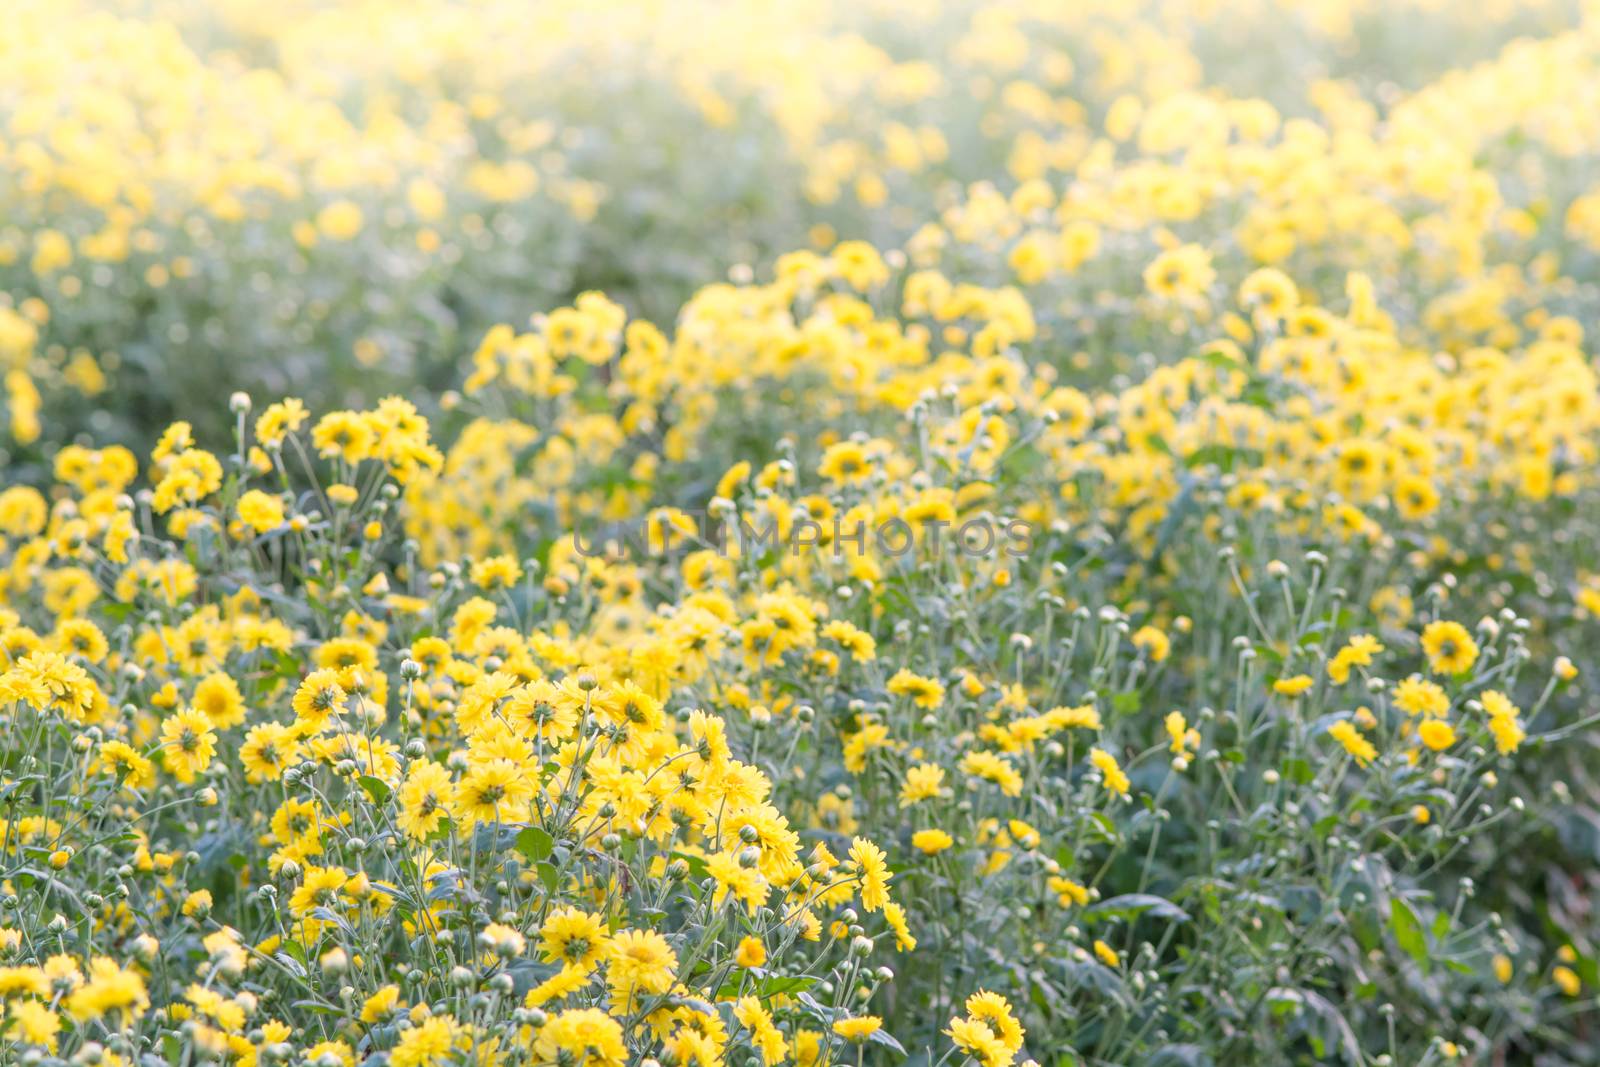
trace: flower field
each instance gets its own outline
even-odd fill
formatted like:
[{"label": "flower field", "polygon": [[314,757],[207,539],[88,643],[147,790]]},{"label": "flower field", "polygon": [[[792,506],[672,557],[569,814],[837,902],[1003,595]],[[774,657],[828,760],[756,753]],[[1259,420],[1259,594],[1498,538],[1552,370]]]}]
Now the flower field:
[{"label": "flower field", "polygon": [[736,0],[13,0],[0,53],[0,1067],[1111,1067],[1600,1065],[1600,1051],[1600,439],[1600,5],[1569,0]]}]

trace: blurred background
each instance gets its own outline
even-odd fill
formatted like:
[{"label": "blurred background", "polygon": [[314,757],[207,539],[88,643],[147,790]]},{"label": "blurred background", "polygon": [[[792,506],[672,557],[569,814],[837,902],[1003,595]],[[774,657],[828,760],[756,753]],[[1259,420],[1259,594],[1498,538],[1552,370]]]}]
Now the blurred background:
[{"label": "blurred background", "polygon": [[[1170,145],[1139,144],[1138,120],[1151,106],[1196,95],[1266,102],[1264,136],[1298,117],[1359,127],[1447,72],[1490,58],[1517,35],[1553,36],[1580,24],[1579,5],[1557,0],[1312,0],[1308,2],[928,0],[619,0],[613,3],[506,0],[211,0],[14,0],[0,41],[0,299],[13,310],[0,333],[13,431],[0,437],[16,470],[43,457],[35,442],[66,441],[83,432],[143,449],[172,418],[219,423],[229,391],[314,396],[321,407],[353,405],[399,390],[422,403],[458,382],[457,365],[494,322],[520,325],[592,288],[666,327],[699,284],[768,267],[777,253],[857,238],[896,248],[984,181],[1003,195],[1040,178],[1058,187],[1131,155],[1176,156],[1195,147],[1182,135]],[[1137,196],[1163,195],[1153,172]]]}]

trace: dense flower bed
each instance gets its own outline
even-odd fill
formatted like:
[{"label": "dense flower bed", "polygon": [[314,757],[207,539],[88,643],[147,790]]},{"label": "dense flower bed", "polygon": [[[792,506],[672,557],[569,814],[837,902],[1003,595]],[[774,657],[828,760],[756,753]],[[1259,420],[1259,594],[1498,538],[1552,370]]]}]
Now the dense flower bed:
[{"label": "dense flower bed", "polygon": [[1595,1063],[1597,804],[1593,705],[1600,386],[1588,348],[1600,292],[1600,19],[1565,5],[1309,4],[737,4],[715,20],[698,4],[345,3],[261,19],[251,5],[21,4],[0,44],[0,286],[0,437],[0,1063],[356,1067],[861,1064]]}]

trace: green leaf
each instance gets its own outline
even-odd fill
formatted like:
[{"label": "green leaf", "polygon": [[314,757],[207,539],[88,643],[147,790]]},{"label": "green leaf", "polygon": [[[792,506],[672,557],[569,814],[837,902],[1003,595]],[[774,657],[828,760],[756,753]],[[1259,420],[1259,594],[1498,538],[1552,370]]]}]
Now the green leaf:
[{"label": "green leaf", "polygon": [[844,1012],[840,1009],[835,1009],[830,1006],[826,1006],[817,1001],[807,992],[799,992],[796,998],[803,1007],[815,1018],[827,1025],[831,1025],[834,1020],[844,1016]]},{"label": "green leaf", "polygon": [[1194,1044],[1175,1044],[1168,1045],[1154,1053],[1149,1060],[1150,1067],[1211,1067],[1213,1061],[1210,1056],[1201,1046]]},{"label": "green leaf", "polygon": [[[754,986],[754,994],[763,1000],[775,996],[799,993],[812,987],[817,982],[815,978],[803,976],[773,976],[759,979]],[[718,993],[719,998],[727,1000],[736,999],[742,986],[737,982],[729,982],[721,987]]]},{"label": "green leaf", "polygon": [[555,866],[549,863],[539,863],[536,869],[539,876],[548,891],[553,893],[557,890],[559,883],[559,872]]},{"label": "green leaf", "polygon": [[1329,1001],[1312,990],[1299,990],[1303,1003],[1320,1018],[1325,1028],[1326,1036],[1336,1042],[1346,1063],[1355,1064],[1363,1062],[1360,1044],[1352,1027],[1339,1010]]},{"label": "green leaf", "polygon": [[299,978],[305,978],[308,973],[302,963],[282,951],[274,954],[274,958],[291,974]]},{"label": "green leaf", "polygon": [[1104,843],[1115,843],[1121,838],[1113,820],[1102,812],[1090,812],[1086,818],[1085,829],[1093,841]]},{"label": "green leaf", "polygon": [[532,988],[558,973],[560,969],[557,965],[525,959],[519,959],[509,964],[505,972],[513,978],[513,994],[519,1000]]},{"label": "green leaf", "polygon": [[1218,346],[1214,345],[1201,350],[1195,357],[1204,362],[1220,369],[1244,373],[1249,373],[1249,368],[1238,359]]},{"label": "green leaf", "polygon": [[554,843],[552,836],[546,831],[536,826],[530,826],[520,831],[515,840],[515,848],[531,862],[537,864],[549,858],[553,851]]},{"label": "green leaf", "polygon": [[1084,909],[1085,917],[1104,918],[1132,918],[1148,913],[1153,917],[1180,922],[1188,921],[1189,916],[1183,909],[1165,898],[1150,894],[1123,894],[1093,904]]},{"label": "green leaf", "polygon": [[1314,777],[1314,772],[1309,762],[1302,758],[1292,758],[1283,763],[1283,774],[1293,782],[1303,785],[1310,783]]},{"label": "green leaf", "polygon": [[386,804],[392,793],[389,787],[383,780],[371,775],[364,775],[359,777],[358,782],[374,803],[380,806]]},{"label": "green leaf", "polygon": [[1200,447],[1183,458],[1184,465],[1190,469],[1206,466],[1215,466],[1224,472],[1230,472],[1239,466],[1256,466],[1262,462],[1262,454],[1260,450],[1234,447],[1220,444],[1210,444]]},{"label": "green leaf", "polygon": [[1266,1001],[1272,1013],[1277,1016],[1290,1016],[1298,1014],[1303,1004],[1303,999],[1296,990],[1281,988],[1276,988],[1268,991]]},{"label": "green leaf", "polygon": [[1400,948],[1416,962],[1426,974],[1429,968],[1428,949],[1424,930],[1414,911],[1403,898],[1395,897],[1391,901],[1390,928]]},{"label": "green leaf", "polygon": [[899,1041],[890,1035],[887,1031],[880,1029],[872,1034],[869,1040],[873,1043],[885,1046],[904,1058],[908,1054]]}]

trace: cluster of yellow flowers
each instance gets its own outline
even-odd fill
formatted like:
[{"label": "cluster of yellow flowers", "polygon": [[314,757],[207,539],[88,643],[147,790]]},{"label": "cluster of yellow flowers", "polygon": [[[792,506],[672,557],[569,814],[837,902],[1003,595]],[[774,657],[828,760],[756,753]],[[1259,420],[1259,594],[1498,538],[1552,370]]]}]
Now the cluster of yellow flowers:
[{"label": "cluster of yellow flowers", "polygon": [[1587,1062],[1598,962],[1578,891],[1596,862],[1582,830],[1597,800],[1578,751],[1595,737],[1582,692],[1599,604],[1600,380],[1586,347],[1600,239],[1600,8],[1507,0],[1477,12],[1418,0],[868,3],[578,3],[296,1],[269,19],[256,4],[26,3],[0,48],[0,382],[0,1062],[118,1067],[689,1067],[1081,1064]]},{"label": "cluster of yellow flowers", "polygon": [[[125,450],[62,450],[55,473],[73,493],[50,508],[37,490],[15,487],[0,495],[8,603],[48,605],[55,625],[37,630],[9,607],[0,616],[0,695],[19,775],[8,780],[3,990],[15,1028],[0,1039],[17,1047],[96,1047],[113,1063],[137,1063],[147,1014],[211,1057],[277,1063],[302,1036],[304,1009],[350,1015],[303,1050],[309,1062],[353,1063],[356,1049],[384,1049],[402,1067],[446,1062],[456,1049],[493,1064],[518,1045],[538,1063],[623,1063],[650,1049],[683,1062],[715,1063],[738,1031],[748,1031],[765,1061],[826,1062],[833,1046],[865,1032],[864,1000],[889,976],[867,966],[879,937],[914,945],[882,851],[862,836],[805,842],[770,800],[772,784],[760,767],[734,758],[723,718],[697,709],[668,713],[665,677],[590,657],[561,623],[536,631],[507,594],[519,581],[515,562],[488,560],[453,580],[389,566],[379,550],[396,489],[434,464],[425,418],[395,399],[366,412],[330,412],[314,422],[296,400],[262,412],[224,490],[221,460],[174,425],[151,457],[152,489],[127,497],[137,463]],[[287,456],[316,454],[340,473],[305,508],[238,478],[289,481]],[[303,569],[305,601],[286,600],[272,577]],[[86,955],[66,932],[77,927],[95,944]],[[205,545],[198,563],[175,549]],[[133,624],[102,629],[125,611]]]}]

